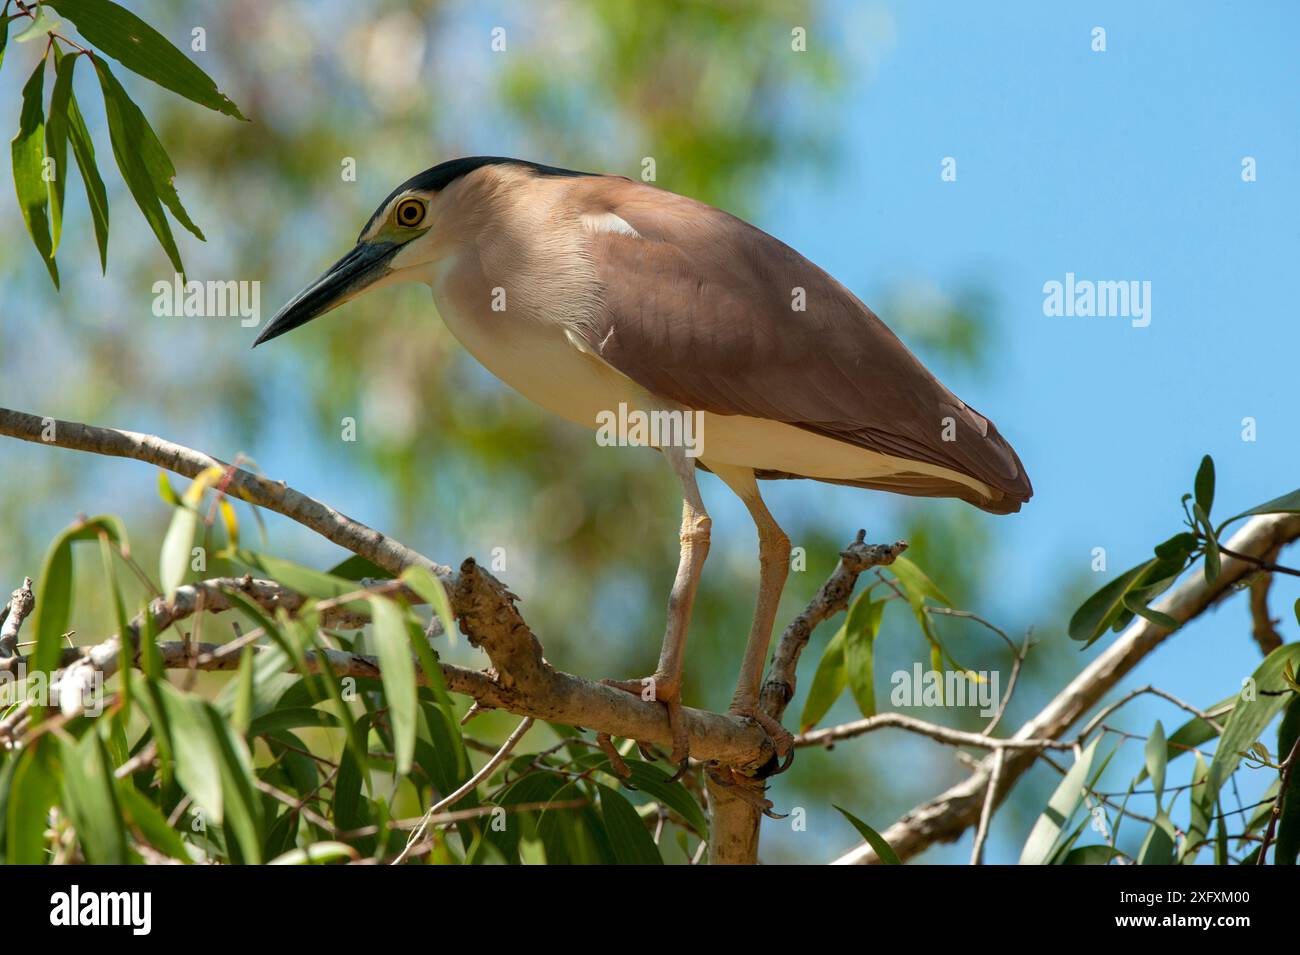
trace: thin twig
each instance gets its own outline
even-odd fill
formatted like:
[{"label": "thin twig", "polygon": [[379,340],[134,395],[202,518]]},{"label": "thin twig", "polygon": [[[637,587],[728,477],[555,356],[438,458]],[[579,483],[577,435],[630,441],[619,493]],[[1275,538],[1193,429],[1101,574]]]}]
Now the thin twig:
[{"label": "thin twig", "polygon": [[410,855],[414,847],[423,837],[430,819],[438,813],[447,809],[487,779],[506,758],[518,742],[533,725],[534,720],[530,717],[522,720],[496,753],[472,777],[450,794],[429,808],[419,824],[408,839],[407,844],[391,864],[398,865],[405,861]]}]

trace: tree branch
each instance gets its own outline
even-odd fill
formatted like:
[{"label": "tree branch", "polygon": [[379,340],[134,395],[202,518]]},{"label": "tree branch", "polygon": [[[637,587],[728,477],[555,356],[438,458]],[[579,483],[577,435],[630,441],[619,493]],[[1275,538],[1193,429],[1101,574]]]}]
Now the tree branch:
[{"label": "tree branch", "polygon": [[[1034,751],[1002,749],[981,761],[970,777],[904,815],[881,834],[904,861],[937,842],[953,842],[969,827],[977,824],[998,753],[1003,754],[1003,780],[995,797],[1000,800],[1037,758]],[[1017,731],[1013,739],[1059,739],[1069,726],[1086,714],[1112,687],[1174,632],[1142,618],[1137,619],[1040,711]],[[1300,537],[1300,516],[1279,514],[1253,517],[1228,542],[1233,551],[1254,559],[1225,558],[1218,578],[1207,584],[1202,574],[1196,572],[1154,606],[1174,618],[1182,625],[1197,617],[1234,590],[1234,585],[1256,570],[1255,559]],[[873,864],[879,861],[865,842],[836,860],[834,864]]]}]

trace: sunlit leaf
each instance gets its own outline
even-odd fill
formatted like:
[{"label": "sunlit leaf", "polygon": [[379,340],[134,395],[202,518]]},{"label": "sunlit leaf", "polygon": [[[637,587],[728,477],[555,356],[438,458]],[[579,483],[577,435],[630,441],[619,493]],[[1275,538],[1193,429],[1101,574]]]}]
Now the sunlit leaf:
[{"label": "sunlit leaf", "polygon": [[373,636],[382,669],[382,680],[394,737],[397,770],[400,775],[409,774],[412,763],[416,736],[417,696],[414,659],[401,607],[391,599],[373,596],[370,600],[373,625]]},{"label": "sunlit leaf", "polygon": [[1300,661],[1300,644],[1290,642],[1272,651],[1252,674],[1251,683],[1243,689],[1224,727],[1224,731],[1210,764],[1205,791],[1205,800],[1216,800],[1220,789],[1236,769],[1242,754],[1254,743],[1290,697],[1289,692],[1284,692],[1285,685],[1281,675],[1286,665]]},{"label": "sunlit leaf", "polygon": [[36,7],[36,12],[29,24],[13,37],[14,42],[23,43],[47,37],[50,33],[58,29],[61,25],[59,20],[50,16],[44,6]]},{"label": "sunlit leaf", "polygon": [[48,861],[46,832],[51,808],[59,804],[61,783],[56,757],[58,743],[50,734],[39,737],[32,747],[19,753],[8,791],[6,811],[6,843],[8,864],[32,865]]},{"label": "sunlit leaf", "polygon": [[293,849],[271,860],[268,865],[297,865],[322,864],[347,860],[352,861],[360,858],[360,853],[353,847],[345,843],[334,841],[324,841]]},{"label": "sunlit leaf", "polygon": [[53,8],[73,22],[83,37],[105,54],[115,59],[128,69],[196,103],[239,119],[244,119],[235,104],[218,90],[215,82],[180,50],[143,20],[109,0],[45,0],[45,5]]},{"label": "sunlit leaf", "polygon": [[46,60],[42,57],[23,89],[18,132],[11,143],[11,159],[19,208],[27,229],[56,288],[59,286],[59,275],[54,261],[49,214],[49,188],[44,176],[45,142],[45,123],[43,107],[43,86]]},{"label": "sunlit leaf", "polygon": [[74,580],[72,545],[80,541],[97,541],[101,532],[120,545],[125,544],[125,532],[119,518],[105,515],[70,526],[56,538],[47,552],[37,584],[33,625],[36,643],[34,670],[48,672],[57,668],[61,659],[65,635],[71,617]]},{"label": "sunlit leaf", "polygon": [[447,592],[442,582],[424,567],[414,565],[407,568],[402,572],[401,579],[424,600],[429,603],[442,625],[443,631],[452,646],[456,645],[458,632]]},{"label": "sunlit leaf", "polygon": [[890,865],[902,865],[901,860],[893,849],[881,835],[864,822],[840,806],[836,805],[833,807],[838,811],[852,824],[859,834],[871,847],[881,862]]},{"label": "sunlit leaf", "polygon": [[1084,787],[1100,738],[1093,741],[1082,753],[1060,783],[1050,799],[1048,805],[1035,824],[1021,854],[1020,864],[1027,865],[1044,864],[1052,857],[1053,849],[1062,830],[1084,798]]},{"label": "sunlit leaf", "polygon": [[1145,749],[1145,767],[1153,786],[1156,803],[1158,809],[1163,795],[1167,757],[1167,744],[1163,727],[1158,719],[1152,731],[1146,742]]}]

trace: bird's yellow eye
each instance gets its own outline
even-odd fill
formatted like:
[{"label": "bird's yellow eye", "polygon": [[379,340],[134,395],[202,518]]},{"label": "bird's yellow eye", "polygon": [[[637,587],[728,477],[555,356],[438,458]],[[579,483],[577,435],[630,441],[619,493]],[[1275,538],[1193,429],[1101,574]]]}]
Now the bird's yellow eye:
[{"label": "bird's yellow eye", "polygon": [[418,226],[423,220],[425,216],[425,205],[421,200],[409,197],[400,201],[395,208],[394,215],[396,223],[400,226],[408,228]]}]

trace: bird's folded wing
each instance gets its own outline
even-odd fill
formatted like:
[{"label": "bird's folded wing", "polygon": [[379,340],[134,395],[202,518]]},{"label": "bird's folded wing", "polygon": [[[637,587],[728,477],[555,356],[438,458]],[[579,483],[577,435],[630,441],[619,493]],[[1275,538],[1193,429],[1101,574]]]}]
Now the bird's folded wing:
[{"label": "bird's folded wing", "polygon": [[883,322],[837,281],[777,239],[711,206],[625,180],[610,180],[593,213],[615,215],[632,229],[602,230],[593,237],[593,253],[604,303],[592,322],[577,330],[591,350],[649,391],[690,408],[728,415],[745,415],[787,423],[873,451],[955,470],[985,483],[995,491],[991,510],[1014,510],[1033,492],[1019,457],[990,421],[966,405],[929,373]]}]

